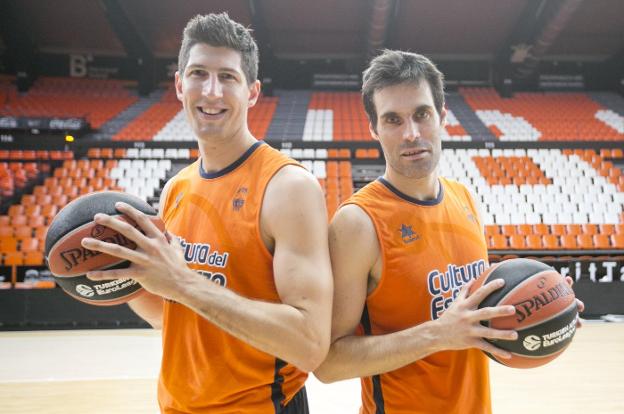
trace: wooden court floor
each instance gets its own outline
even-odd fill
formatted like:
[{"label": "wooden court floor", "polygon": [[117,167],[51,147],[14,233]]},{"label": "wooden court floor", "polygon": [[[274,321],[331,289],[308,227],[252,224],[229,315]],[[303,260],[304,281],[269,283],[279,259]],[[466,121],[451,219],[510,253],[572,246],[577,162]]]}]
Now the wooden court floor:
[{"label": "wooden court floor", "polygon": [[[156,384],[160,355],[160,337],[158,331],[142,330],[98,330],[90,331],[6,332],[0,332],[0,414],[25,413],[102,414],[157,413]],[[491,363],[493,406],[495,414],[617,414],[624,414],[624,323],[587,323],[578,333],[570,348],[558,359],[546,366],[530,370],[517,370],[504,367],[495,363]],[[312,377],[307,383],[311,412],[322,414],[340,414],[357,413],[359,405],[359,382],[355,379],[325,386]]]}]

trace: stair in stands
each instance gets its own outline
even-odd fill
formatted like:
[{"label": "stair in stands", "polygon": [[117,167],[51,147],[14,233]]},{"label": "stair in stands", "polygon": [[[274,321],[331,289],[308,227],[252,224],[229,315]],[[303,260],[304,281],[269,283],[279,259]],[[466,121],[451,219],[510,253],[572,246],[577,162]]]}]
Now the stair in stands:
[{"label": "stair in stands", "polygon": [[465,130],[468,135],[471,136],[473,141],[495,141],[496,137],[492,133],[482,121],[478,117],[472,108],[468,105],[460,94],[456,93],[448,93],[446,99],[447,106],[453,113]]},{"label": "stair in stands", "polygon": [[148,96],[140,97],[137,102],[127,108],[118,115],[103,125],[99,130],[87,135],[86,138],[99,139],[97,140],[111,139],[114,135],[153,105],[160,101],[161,97],[165,93],[165,89],[157,89],[149,94]]},{"label": "stair in stands", "polygon": [[618,94],[611,92],[592,92],[588,94],[591,99],[598,103],[606,108],[611,110],[619,115],[624,117],[624,97]]},{"label": "stair in stands", "polygon": [[300,141],[302,140],[309,102],[311,97],[311,91],[290,90],[286,91],[278,91],[279,100],[273,116],[273,118],[266,135],[266,139],[281,141]]}]

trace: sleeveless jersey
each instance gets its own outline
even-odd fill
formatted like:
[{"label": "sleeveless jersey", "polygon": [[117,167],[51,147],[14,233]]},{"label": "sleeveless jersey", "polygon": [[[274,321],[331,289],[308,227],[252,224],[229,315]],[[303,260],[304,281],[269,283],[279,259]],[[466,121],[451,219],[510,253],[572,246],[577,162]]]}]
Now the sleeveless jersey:
[{"label": "sleeveless jersey", "polygon": [[[374,224],[382,255],[382,274],[377,286],[367,297],[361,323],[357,335],[381,335],[403,330],[439,317],[459,292],[460,288],[484,271],[487,264],[487,248],[478,213],[471,196],[461,184],[443,178],[439,179],[440,189],[438,199],[429,201],[419,201],[402,193],[382,177],[355,193],[345,204],[356,204],[366,212]],[[491,413],[488,364],[485,355],[479,350],[471,349],[463,351],[447,351],[439,352],[390,372],[362,379],[362,413],[369,414],[421,413],[470,414]]]},{"label": "sleeveless jersey", "polygon": [[[276,303],[280,301],[274,281],[272,256],[262,241],[259,228],[261,207],[267,185],[273,176],[286,165],[300,165],[267,145],[258,141],[234,163],[222,171],[212,174],[204,173],[199,160],[179,172],[170,185],[163,207],[163,217],[167,230],[179,239],[184,249],[184,257],[189,266],[207,278],[206,283],[217,283],[247,298]],[[273,356],[256,349],[222,330],[182,304],[165,300],[163,320],[163,355],[158,390],[159,404],[163,413],[209,413],[213,414],[248,413],[280,413],[284,405],[303,387],[307,374]]]}]

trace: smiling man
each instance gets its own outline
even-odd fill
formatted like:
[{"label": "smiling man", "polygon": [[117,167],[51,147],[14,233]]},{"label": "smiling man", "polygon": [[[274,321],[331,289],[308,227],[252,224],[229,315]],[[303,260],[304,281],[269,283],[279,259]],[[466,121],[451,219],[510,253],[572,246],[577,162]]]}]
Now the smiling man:
[{"label": "smiling man", "polygon": [[489,283],[467,297],[466,285],[484,271],[487,265],[487,248],[477,206],[467,190],[461,184],[439,176],[438,165],[441,153],[441,133],[445,123],[443,77],[431,61],[421,55],[397,51],[385,51],[373,60],[364,74],[362,92],[373,138],[380,142],[386,161],[386,169],[383,176],[363,188],[343,204],[334,217],[330,227],[330,248],[335,287],[332,326],[332,343],[327,359],[314,373],[325,383],[358,376],[362,378],[362,414],[399,413],[491,413],[487,359],[480,349],[504,358],[510,355],[483,339],[516,339],[516,332],[491,329],[481,325],[480,321],[514,314],[514,306],[477,309],[478,304],[490,293],[502,286],[502,279]]},{"label": "smiling man", "polygon": [[172,238],[171,242],[140,212],[124,204],[117,205],[118,210],[136,221],[145,234],[107,215],[96,215],[95,222],[117,230],[137,244],[137,251],[87,238],[82,241],[84,247],[121,257],[133,263],[129,269],[89,272],[91,279],[134,278],[149,292],[130,302],[131,309],[154,326],[163,328],[163,354],[158,391],[159,404],[163,413],[308,413],[304,383],[308,373],[322,362],[329,348],[332,286],[327,237],[327,216],[323,193],[316,179],[291,159],[254,138],[248,128],[247,113],[260,96],[260,83],[257,79],[257,47],[248,29],[230,20],[226,13],[194,17],[185,28],[179,56],[179,69],[175,76],[176,92],[198,142],[200,159],[181,171],[167,183],[161,195],[159,212]]}]

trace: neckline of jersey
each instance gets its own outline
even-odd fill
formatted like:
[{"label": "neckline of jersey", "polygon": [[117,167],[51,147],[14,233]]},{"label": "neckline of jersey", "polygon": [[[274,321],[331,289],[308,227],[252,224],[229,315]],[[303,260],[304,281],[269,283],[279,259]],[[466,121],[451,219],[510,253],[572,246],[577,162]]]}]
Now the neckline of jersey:
[{"label": "neckline of jersey", "polygon": [[235,169],[242,164],[245,160],[249,158],[254,151],[264,143],[262,141],[258,141],[249,148],[236,160],[231,164],[223,169],[212,173],[209,173],[204,170],[200,158],[199,163],[199,172],[201,177],[205,179],[213,179],[218,178],[227,174]]},{"label": "neckline of jersey", "polygon": [[413,204],[424,206],[434,206],[439,204],[443,201],[444,193],[444,188],[440,180],[438,180],[439,188],[439,192],[437,198],[432,200],[420,200],[410,196],[402,192],[381,176],[376,179],[392,192],[399,197],[404,200]]}]

